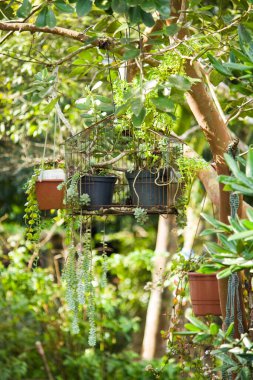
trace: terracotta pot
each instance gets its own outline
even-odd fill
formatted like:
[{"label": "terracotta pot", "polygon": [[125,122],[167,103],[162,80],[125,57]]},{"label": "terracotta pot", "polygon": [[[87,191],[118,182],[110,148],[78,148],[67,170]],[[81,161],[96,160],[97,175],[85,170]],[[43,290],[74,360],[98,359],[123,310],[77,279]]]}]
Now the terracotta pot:
[{"label": "terracotta pot", "polygon": [[38,206],[40,210],[60,209],[64,208],[63,202],[64,198],[64,190],[59,190],[58,191],[57,186],[63,182],[62,180],[45,180],[47,181],[36,182],[36,195],[38,203]]},{"label": "terracotta pot", "polygon": [[218,288],[218,282],[215,274],[202,274],[193,272],[189,272],[188,275],[189,280],[190,294],[192,305],[193,311],[196,316],[200,316],[211,315],[220,316],[221,314],[220,302]]},{"label": "terracotta pot", "polygon": [[61,169],[52,169],[48,170],[42,170],[38,178],[35,189],[39,209],[41,210],[60,209],[64,208],[63,202],[64,200],[64,189],[60,190],[57,189],[58,185],[64,181],[65,177],[64,171]]}]

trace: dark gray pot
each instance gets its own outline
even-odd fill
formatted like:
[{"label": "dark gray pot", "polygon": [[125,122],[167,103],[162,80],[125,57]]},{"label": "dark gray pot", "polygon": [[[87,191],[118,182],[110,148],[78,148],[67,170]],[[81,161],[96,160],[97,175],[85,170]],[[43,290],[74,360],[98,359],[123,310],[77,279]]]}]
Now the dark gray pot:
[{"label": "dark gray pot", "polygon": [[107,206],[111,206],[113,196],[114,188],[116,181],[117,177],[113,176],[99,176],[93,175],[89,176],[85,175],[81,177],[80,194],[87,193],[90,197],[91,201],[89,207],[94,208],[98,208]]},{"label": "dark gray pot", "polygon": [[[140,172],[136,170],[132,172],[126,172],[126,176],[130,189],[130,193],[132,200],[132,204],[137,206],[148,207],[167,207],[169,202],[173,195],[169,193],[173,187],[174,195],[177,188],[177,186],[172,186],[167,184],[170,174],[170,170],[167,168],[164,174],[162,169],[160,170],[159,175],[157,182],[160,183],[165,183],[165,185],[160,186],[155,183],[156,177],[157,179],[157,174],[152,173],[148,170],[143,170]],[[139,203],[137,198],[136,192],[139,197]]]}]

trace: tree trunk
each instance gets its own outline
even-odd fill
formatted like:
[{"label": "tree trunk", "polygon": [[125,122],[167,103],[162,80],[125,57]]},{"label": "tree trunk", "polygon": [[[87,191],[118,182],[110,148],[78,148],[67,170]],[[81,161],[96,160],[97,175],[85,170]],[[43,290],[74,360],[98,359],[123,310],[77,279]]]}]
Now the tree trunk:
[{"label": "tree trunk", "polygon": [[176,224],[174,215],[169,215],[165,217],[161,216],[160,215],[159,220],[156,245],[154,266],[152,278],[152,287],[146,316],[146,320],[142,350],[142,358],[148,360],[152,359],[157,354],[164,350],[165,352],[165,344],[160,334],[160,329],[165,328],[168,321],[165,309],[161,314],[162,306],[162,296],[165,294],[167,306],[169,303],[166,292],[164,293],[163,285],[165,272],[167,263],[170,257],[168,253],[173,254],[176,250],[176,235],[174,231]]},{"label": "tree trunk", "polygon": [[[204,133],[211,149],[216,166],[218,175],[222,174],[229,175],[229,170],[224,160],[224,153],[226,153],[229,145],[233,140],[228,128],[218,110],[212,98],[207,91],[205,87],[201,72],[202,69],[198,63],[191,64],[190,60],[187,60],[185,66],[186,73],[189,77],[198,79],[201,81],[193,85],[187,96],[187,101],[193,114]],[[230,214],[229,193],[223,191],[223,185],[219,183],[219,220],[225,223],[228,223],[228,217]],[[228,279],[219,280],[219,290],[221,307],[223,319],[225,318],[226,313],[227,291]],[[173,19],[167,22],[176,22],[181,16],[180,10],[185,10],[187,0],[172,0],[171,5]],[[244,327],[247,331],[246,315],[244,305],[241,301],[241,308],[243,313]],[[182,28],[177,36],[182,40],[187,34],[187,30]],[[241,197],[238,213],[240,218],[242,214],[242,199]]]}]

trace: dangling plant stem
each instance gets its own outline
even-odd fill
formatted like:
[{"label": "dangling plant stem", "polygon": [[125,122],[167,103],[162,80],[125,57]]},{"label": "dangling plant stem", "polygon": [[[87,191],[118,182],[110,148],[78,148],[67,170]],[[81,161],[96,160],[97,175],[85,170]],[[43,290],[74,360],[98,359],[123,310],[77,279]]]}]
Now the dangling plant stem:
[{"label": "dangling plant stem", "polygon": [[95,293],[92,281],[93,279],[93,266],[92,257],[91,234],[91,217],[87,222],[85,236],[85,242],[86,248],[84,253],[87,258],[87,262],[85,266],[86,271],[85,276],[86,287],[86,291],[88,295],[87,299],[88,303],[87,307],[89,324],[89,335],[88,342],[91,347],[94,347],[96,344],[96,336],[95,313]]},{"label": "dangling plant stem", "polygon": [[105,231],[106,223],[106,218],[104,221],[103,237],[102,246],[102,272],[101,283],[101,287],[106,287],[107,283],[107,279],[108,263],[108,259],[106,249],[107,249],[107,245],[105,241],[105,237],[106,229]]},{"label": "dangling plant stem", "polygon": [[[82,214],[76,219],[72,214],[71,221],[71,231],[70,233],[72,241],[64,270],[63,277],[66,283],[66,299],[69,310],[73,312],[72,327],[72,333],[79,333],[79,320],[78,315],[79,309],[79,305],[83,307],[86,301],[87,307],[87,311],[89,323],[89,346],[95,346],[96,342],[95,310],[95,291],[92,283],[93,279],[92,251],[91,240],[91,217],[84,218]],[[80,241],[77,249],[74,241],[75,237],[74,235],[77,228],[79,229]]]}]

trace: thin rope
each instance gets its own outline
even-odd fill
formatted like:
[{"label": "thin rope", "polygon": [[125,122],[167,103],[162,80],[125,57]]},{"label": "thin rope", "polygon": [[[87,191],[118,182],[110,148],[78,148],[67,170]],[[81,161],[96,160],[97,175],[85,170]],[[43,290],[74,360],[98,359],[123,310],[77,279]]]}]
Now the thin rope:
[{"label": "thin rope", "polygon": [[106,50],[107,55],[108,69],[109,79],[111,90],[112,98],[114,113],[115,115],[116,107],[114,99],[114,95],[113,86],[111,74],[110,63],[110,59],[109,52],[110,51]]},{"label": "thin rope", "polygon": [[43,152],[42,163],[41,168],[42,166],[42,172],[44,169],[44,165],[46,150],[47,146],[48,134],[48,128],[46,131],[44,145]]},{"label": "thin rope", "polygon": [[53,137],[54,135],[53,150],[53,157],[54,165],[55,165],[56,149],[56,130],[57,120],[59,120],[58,117],[57,112],[55,112],[54,123],[54,133]]},{"label": "thin rope", "polygon": [[205,203],[207,197],[207,193],[205,193],[203,200],[203,202],[200,213],[196,229],[192,245],[189,257],[189,261],[190,261],[193,253],[193,248],[197,235],[199,227],[201,220],[201,213],[202,213],[204,209]]}]

